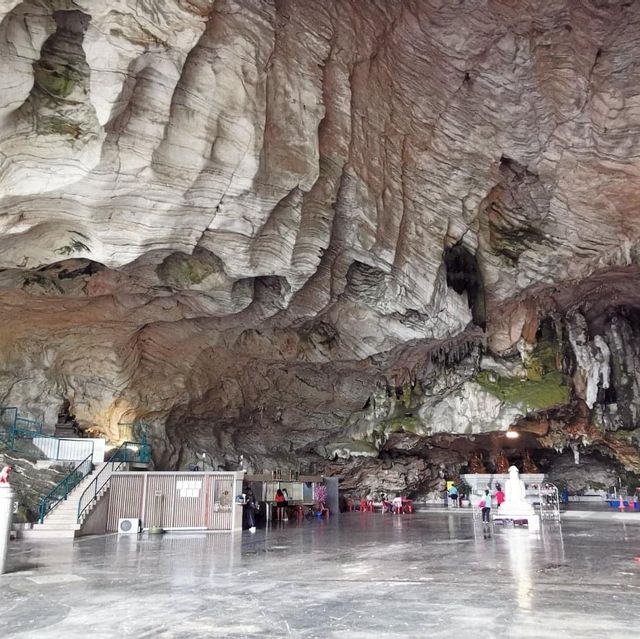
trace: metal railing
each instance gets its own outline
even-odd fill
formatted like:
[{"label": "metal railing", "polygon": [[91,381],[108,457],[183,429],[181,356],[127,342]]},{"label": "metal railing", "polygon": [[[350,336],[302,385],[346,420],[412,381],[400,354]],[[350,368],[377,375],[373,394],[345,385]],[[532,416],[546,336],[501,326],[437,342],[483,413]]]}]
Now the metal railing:
[{"label": "metal railing", "polygon": [[41,421],[20,417],[17,407],[4,406],[0,406],[0,440],[11,450],[18,452],[24,452],[16,447],[16,440],[22,440],[31,438],[42,435],[43,425]]},{"label": "metal railing", "polygon": [[151,451],[150,445],[133,442],[125,442],[113,452],[102,469],[97,474],[81,495],[78,504],[77,522],[81,523],[84,514],[97,500],[103,490],[108,487],[112,474],[128,463],[150,463]]},{"label": "metal railing", "polygon": [[77,461],[83,459],[89,454],[94,455],[95,441],[91,439],[83,438],[61,438],[44,435],[37,435],[31,441],[33,446],[40,451],[45,459],[59,461]]},{"label": "metal railing", "polygon": [[35,431],[15,427],[4,433],[2,439],[10,450],[26,457],[38,460],[71,461],[77,461],[85,458],[89,453],[93,454],[95,443],[88,439],[60,438]]},{"label": "metal railing", "polygon": [[39,509],[39,522],[43,523],[46,515],[61,501],[66,500],[70,492],[88,475],[92,472],[93,468],[92,457],[94,456],[91,454],[70,471],[47,495],[41,499]]},{"label": "metal railing", "polygon": [[15,428],[39,434],[42,434],[43,426],[43,422],[37,420],[33,420],[21,417],[17,414],[15,422]]},{"label": "metal railing", "polygon": [[0,406],[0,428],[3,430],[8,431],[15,427],[18,413],[17,407]]},{"label": "metal railing", "polygon": [[151,446],[145,443],[126,441],[117,448],[108,460],[109,462],[116,461],[121,461],[129,463],[135,463],[146,464],[151,461]]}]

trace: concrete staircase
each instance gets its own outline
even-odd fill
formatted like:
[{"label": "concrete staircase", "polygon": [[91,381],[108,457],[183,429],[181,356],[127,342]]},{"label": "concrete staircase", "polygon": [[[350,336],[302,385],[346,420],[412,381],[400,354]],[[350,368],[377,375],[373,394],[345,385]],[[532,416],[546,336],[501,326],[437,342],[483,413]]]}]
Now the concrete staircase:
[{"label": "concrete staircase", "polygon": [[78,523],[78,504],[83,493],[97,475],[107,464],[101,463],[95,465],[93,471],[82,480],[69,494],[67,498],[56,505],[46,516],[42,524],[34,524],[32,529],[22,531],[21,537],[25,539],[70,538],[76,537],[80,532],[84,521],[109,486],[104,486],[97,496],[98,498],[84,513],[80,523]]}]

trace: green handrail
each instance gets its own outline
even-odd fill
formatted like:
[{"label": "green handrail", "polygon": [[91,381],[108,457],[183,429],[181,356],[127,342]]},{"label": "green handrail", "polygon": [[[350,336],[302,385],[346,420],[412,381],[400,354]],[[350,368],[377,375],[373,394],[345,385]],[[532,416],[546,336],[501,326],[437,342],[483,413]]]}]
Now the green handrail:
[{"label": "green handrail", "polygon": [[[62,438],[33,431],[20,428],[13,428],[8,437],[4,440],[8,448],[14,452],[23,454],[24,456],[39,459],[46,459],[66,461],[77,461],[77,456],[75,459],[68,456],[72,451],[63,449],[67,456],[61,456],[61,446],[66,442],[81,442],[84,449],[77,452],[87,454],[86,450],[90,447],[92,451],[95,446],[94,442],[90,440],[79,440],[71,438]],[[45,442],[50,442],[51,446],[47,446],[48,452],[41,450],[41,446],[45,445]],[[40,440],[38,444],[34,443],[34,439]]]},{"label": "green handrail", "polygon": [[17,419],[18,411],[17,407],[9,406],[0,406],[0,424],[8,430],[14,427]]},{"label": "green handrail", "polygon": [[29,430],[38,434],[42,434],[43,426],[43,422],[36,420],[29,419],[21,417],[18,415],[15,421],[15,427],[19,429],[25,430]]},{"label": "green handrail", "polygon": [[92,458],[94,454],[91,454],[82,461],[65,476],[46,496],[41,499],[39,509],[39,522],[42,524],[46,515],[62,500],[66,500],[70,492],[88,475],[92,472],[93,468]]},{"label": "green handrail", "polygon": [[0,406],[0,438],[10,449],[15,450],[15,443],[16,437],[23,438],[23,434],[28,433],[34,436],[41,436],[43,428],[43,423],[38,420],[28,419],[20,416],[17,407],[9,406]]},{"label": "green handrail", "polygon": [[126,463],[134,462],[143,463],[149,463],[151,456],[151,448],[147,443],[129,442],[124,442],[111,454],[103,468],[97,473],[95,477],[83,492],[78,503],[77,522],[80,523],[83,514],[97,499],[99,494],[107,483],[109,482],[113,473]]}]

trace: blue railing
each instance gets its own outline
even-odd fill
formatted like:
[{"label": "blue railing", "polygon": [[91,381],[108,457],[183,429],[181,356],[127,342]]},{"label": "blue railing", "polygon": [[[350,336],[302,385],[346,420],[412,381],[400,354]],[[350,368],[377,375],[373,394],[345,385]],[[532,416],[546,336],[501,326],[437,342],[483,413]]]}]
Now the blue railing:
[{"label": "blue railing", "polygon": [[93,455],[89,455],[74,468],[44,497],[41,500],[39,508],[39,522],[43,523],[46,515],[62,500],[66,500],[70,492],[88,475],[92,472],[93,468],[92,459]]},{"label": "blue railing", "polygon": [[15,428],[29,431],[35,433],[42,434],[43,427],[43,423],[38,420],[33,420],[21,417],[18,415],[15,422]]},{"label": "blue railing", "polygon": [[151,462],[151,447],[149,444],[138,442],[129,442],[127,441],[120,445],[112,454],[107,461],[111,462],[120,461],[128,463],[135,463],[146,464]]},{"label": "blue railing", "polygon": [[81,495],[78,504],[77,522],[80,523],[83,515],[87,510],[97,499],[103,489],[110,481],[112,474],[118,470],[126,463],[149,463],[151,458],[151,449],[148,444],[132,442],[125,442],[114,451],[108,459],[105,465],[97,474]]},{"label": "blue railing", "polygon": [[92,454],[95,443],[89,439],[60,438],[21,428],[13,428],[1,438],[10,450],[27,458],[40,460],[75,461],[83,458],[91,452]]},{"label": "blue railing", "polygon": [[17,407],[0,406],[0,440],[3,441],[8,448],[17,452],[24,452],[16,448],[16,440],[22,440],[31,438],[42,435],[43,425],[41,421],[20,417]]},{"label": "blue railing", "polygon": [[8,431],[15,428],[18,411],[17,407],[0,406],[0,428],[5,431]]}]

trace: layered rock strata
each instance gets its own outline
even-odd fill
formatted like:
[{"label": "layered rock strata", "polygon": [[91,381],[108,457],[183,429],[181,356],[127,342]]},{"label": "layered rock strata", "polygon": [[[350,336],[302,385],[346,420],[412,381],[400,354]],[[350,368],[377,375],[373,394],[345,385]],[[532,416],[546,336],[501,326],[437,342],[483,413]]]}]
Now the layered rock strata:
[{"label": "layered rock strata", "polygon": [[[241,453],[254,468],[368,458],[371,465],[407,451],[400,440],[390,449],[389,431],[437,445],[452,433],[462,438],[495,433],[526,420],[558,424],[556,442],[587,406],[587,424],[607,432],[601,443],[627,468],[637,467],[633,435],[639,400],[636,310],[638,303],[638,80],[634,64],[640,49],[640,5],[630,2],[428,2],[207,0],[98,3],[81,0],[0,0],[0,397],[51,424],[65,400],[83,427],[119,439],[119,422],[149,421],[155,461],[160,468],[185,465],[203,448],[223,467],[237,467]],[[405,479],[408,489],[422,481]]]}]

